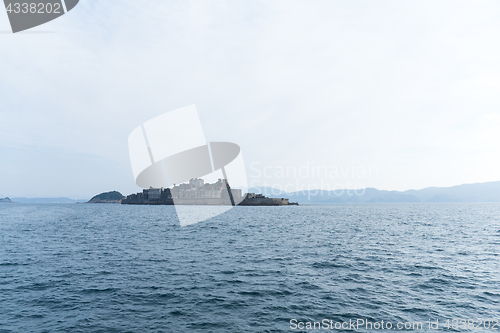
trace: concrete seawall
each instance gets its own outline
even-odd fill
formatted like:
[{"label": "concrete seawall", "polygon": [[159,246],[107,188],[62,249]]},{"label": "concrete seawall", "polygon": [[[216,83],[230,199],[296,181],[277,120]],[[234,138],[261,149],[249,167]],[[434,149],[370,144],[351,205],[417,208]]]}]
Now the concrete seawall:
[{"label": "concrete seawall", "polygon": [[[123,204],[138,205],[208,205],[226,205],[231,206],[230,198],[209,198],[199,199],[194,198],[190,199],[145,199],[139,200],[127,199],[123,199],[121,203]],[[289,203],[289,199],[279,198],[246,198],[237,204],[239,206],[277,206],[294,205],[294,203]]]}]

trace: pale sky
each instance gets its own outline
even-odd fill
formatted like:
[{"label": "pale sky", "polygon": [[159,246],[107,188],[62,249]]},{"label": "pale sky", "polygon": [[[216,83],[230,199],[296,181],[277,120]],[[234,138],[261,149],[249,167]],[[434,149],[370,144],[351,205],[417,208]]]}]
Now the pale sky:
[{"label": "pale sky", "polygon": [[[141,190],[135,185],[128,154],[127,137],[133,129],[155,116],[187,105],[196,104],[207,140],[236,142],[242,149],[250,185],[288,186],[288,190],[309,184],[320,187],[374,187],[379,189],[400,190],[500,180],[500,1],[310,1],[207,1],[111,1],[81,0],[79,5],[66,15],[24,33],[12,34],[6,12],[0,9],[0,196],[66,196],[85,199],[103,191],[117,190],[125,194]],[[303,167],[303,175],[283,174],[279,170]],[[322,167],[328,168],[330,174],[317,177],[311,170]]]}]

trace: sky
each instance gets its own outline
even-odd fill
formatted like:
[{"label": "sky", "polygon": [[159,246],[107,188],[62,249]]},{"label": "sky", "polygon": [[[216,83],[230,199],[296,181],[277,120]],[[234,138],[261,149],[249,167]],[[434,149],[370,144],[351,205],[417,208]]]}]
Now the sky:
[{"label": "sky", "polygon": [[134,128],[148,120],[169,111],[195,104],[208,141],[236,142],[241,148],[250,186],[272,186],[290,191],[311,188],[335,189],[372,187],[388,190],[402,190],[500,180],[500,3],[496,1],[313,1],[244,0],[234,1],[112,1],[81,0],[71,12],[51,22],[18,34],[12,34],[6,12],[0,10],[0,196],[88,198],[101,192],[115,190],[128,194],[142,190],[134,182],[128,151],[128,137]]}]

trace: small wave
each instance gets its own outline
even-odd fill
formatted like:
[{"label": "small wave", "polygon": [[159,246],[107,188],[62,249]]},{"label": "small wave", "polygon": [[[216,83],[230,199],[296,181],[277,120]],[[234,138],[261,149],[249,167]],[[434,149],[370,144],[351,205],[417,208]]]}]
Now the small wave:
[{"label": "small wave", "polygon": [[52,288],[58,285],[58,282],[48,282],[46,283],[35,283],[27,285],[17,287],[17,289],[22,290],[42,291],[45,290]]},{"label": "small wave", "polygon": [[223,308],[232,310],[236,310],[236,309],[248,306],[248,305],[245,301],[241,300],[232,300],[234,301],[224,302],[226,303],[222,305]]},{"label": "small wave", "polygon": [[44,315],[38,314],[35,314],[28,316],[28,318],[37,319],[41,319],[45,317]]},{"label": "small wave", "polygon": [[426,314],[428,311],[428,309],[416,307],[411,307],[413,308],[405,308],[401,310],[404,312],[406,312],[414,314]]},{"label": "small wave", "polygon": [[420,289],[427,290],[432,290],[436,292],[442,292],[444,291],[443,288],[430,284],[418,284],[416,290],[422,290]]},{"label": "small wave", "polygon": [[500,293],[497,293],[486,291],[484,292],[483,293],[483,294],[488,296],[491,297],[500,298]]},{"label": "small wave", "polygon": [[168,314],[175,316],[180,316],[187,315],[181,311],[177,310],[173,310],[175,311],[172,311]]},{"label": "small wave", "polygon": [[429,270],[438,270],[442,268],[438,267],[432,266],[417,264],[415,264],[414,267],[415,268]]},{"label": "small wave", "polygon": [[257,291],[242,291],[238,292],[238,294],[246,296],[262,296],[263,294],[261,292]]},{"label": "small wave", "polygon": [[114,288],[89,288],[81,290],[83,291],[81,292],[85,294],[102,293],[109,293],[118,291],[120,289]]},{"label": "small wave", "polygon": [[20,263],[4,262],[5,263],[0,263],[0,266],[17,266],[21,265]]},{"label": "small wave", "polygon": [[228,275],[230,274],[234,274],[237,272],[233,270],[224,270],[226,271],[221,271],[220,273]]},{"label": "small wave", "polygon": [[313,290],[320,289],[322,289],[319,286],[306,281],[302,282],[297,284],[302,288],[307,289]]},{"label": "small wave", "polygon": [[287,290],[271,290],[265,293],[268,295],[275,296],[285,296],[292,295],[293,293]]},{"label": "small wave", "polygon": [[161,293],[154,295],[158,298],[165,299],[171,299],[177,297],[172,293]]},{"label": "small wave", "polygon": [[428,284],[439,285],[449,285],[451,282],[448,280],[447,280],[440,278],[435,278],[437,277],[429,279],[426,283]]},{"label": "small wave", "polygon": [[314,268],[348,268],[351,266],[345,264],[328,261],[323,261],[325,262],[316,262],[311,265]]}]

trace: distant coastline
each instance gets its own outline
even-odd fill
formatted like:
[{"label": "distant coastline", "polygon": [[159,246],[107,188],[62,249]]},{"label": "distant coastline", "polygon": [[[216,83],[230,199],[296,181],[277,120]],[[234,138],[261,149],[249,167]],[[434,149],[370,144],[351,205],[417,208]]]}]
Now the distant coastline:
[{"label": "distant coastline", "polygon": [[76,203],[80,203],[88,201],[88,199],[79,199],[77,200],[65,197],[45,197],[47,198],[41,197],[28,198],[24,197],[12,197],[11,200],[16,203],[31,204],[45,204],[64,203],[69,204]]},{"label": "distant coastline", "polygon": [[290,193],[286,193],[279,190],[267,187],[259,188],[251,188],[250,190],[270,196],[279,196],[286,195],[292,200],[302,203],[481,203],[500,202],[500,181],[482,183],[466,184],[449,187],[430,187],[419,190],[393,191],[381,190],[373,188],[355,189],[342,189],[333,191],[319,190],[299,191]]},{"label": "distant coastline", "polygon": [[[500,181],[490,182],[458,185],[450,187],[430,187],[419,190],[395,191],[380,190],[373,188],[368,188],[355,190],[351,189],[342,189],[334,191],[323,191],[319,190],[301,191],[288,193],[280,190],[268,187],[258,187],[250,188],[247,192],[252,192],[273,198],[281,198],[286,197],[299,203],[308,203],[312,204],[319,203],[395,203],[491,203],[500,202]],[[0,200],[0,203],[79,203],[88,202],[88,199],[75,200],[66,197],[50,198],[40,198],[8,197]],[[117,198],[113,199],[102,199],[104,203],[119,203]],[[122,194],[117,191],[106,192],[107,193],[116,192]]]}]

